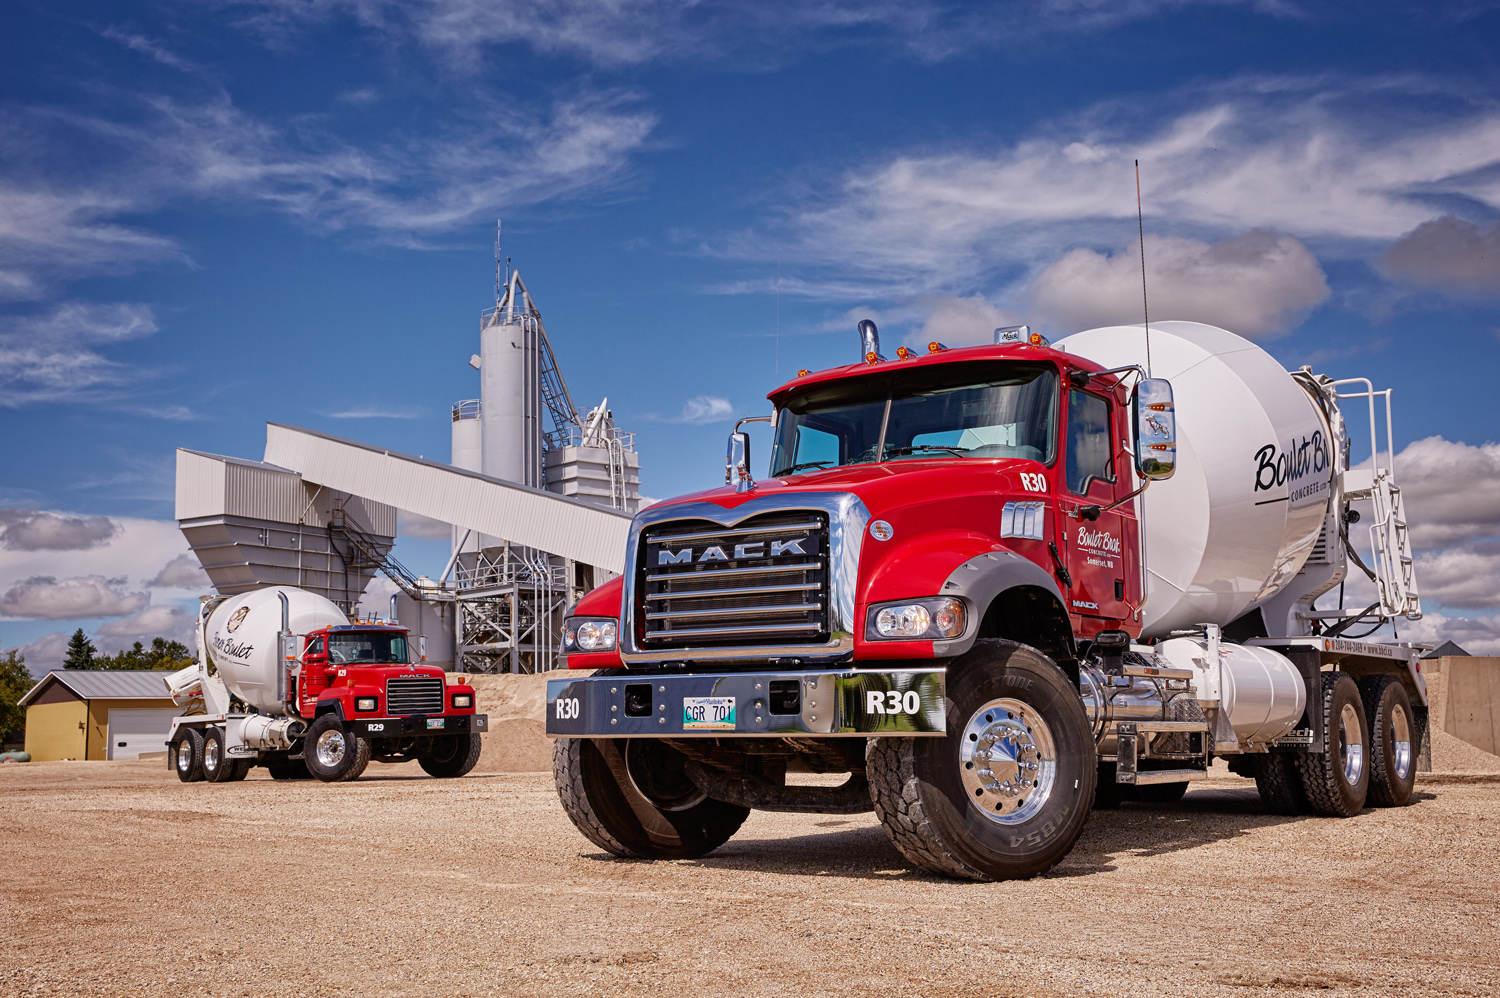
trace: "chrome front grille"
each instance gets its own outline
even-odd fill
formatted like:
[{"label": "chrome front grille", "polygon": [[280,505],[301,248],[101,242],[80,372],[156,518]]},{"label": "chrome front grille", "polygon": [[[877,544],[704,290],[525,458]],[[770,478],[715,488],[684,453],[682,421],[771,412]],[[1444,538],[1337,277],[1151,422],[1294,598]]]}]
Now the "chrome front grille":
[{"label": "chrome front grille", "polygon": [[801,510],[763,514],[729,528],[703,520],[668,521],[648,527],[641,537],[636,612],[642,648],[749,645],[826,639],[828,631],[828,527],[824,513]]},{"label": "chrome front grille", "polygon": [[420,677],[416,678],[394,678],[386,681],[387,715],[396,717],[422,714],[444,714],[444,680],[436,677]]}]

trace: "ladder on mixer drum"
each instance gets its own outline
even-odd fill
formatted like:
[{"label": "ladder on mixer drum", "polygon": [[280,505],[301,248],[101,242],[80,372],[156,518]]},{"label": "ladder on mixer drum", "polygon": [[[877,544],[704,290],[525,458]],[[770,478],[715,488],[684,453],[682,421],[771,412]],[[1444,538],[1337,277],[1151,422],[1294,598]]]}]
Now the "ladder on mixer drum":
[{"label": "ladder on mixer drum", "polygon": [[[1379,615],[1389,618],[1403,616],[1416,621],[1422,616],[1419,591],[1416,579],[1410,537],[1401,490],[1394,477],[1394,447],[1392,442],[1391,389],[1375,392],[1367,379],[1351,379],[1334,384],[1359,383],[1366,387],[1364,392],[1337,394],[1339,399],[1363,398],[1368,400],[1372,454],[1368,467],[1347,469],[1343,476],[1343,495],[1346,500],[1369,500],[1373,509],[1369,534],[1375,563],[1373,569],[1380,595]],[[1385,409],[1385,437],[1387,445],[1383,450],[1378,446],[1375,401],[1383,398]]]}]

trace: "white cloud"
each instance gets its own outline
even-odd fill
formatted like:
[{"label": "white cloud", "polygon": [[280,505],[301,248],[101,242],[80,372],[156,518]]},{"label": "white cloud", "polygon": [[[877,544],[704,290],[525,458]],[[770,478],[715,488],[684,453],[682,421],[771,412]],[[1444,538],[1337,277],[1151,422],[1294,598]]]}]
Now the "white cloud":
[{"label": "white cloud", "polygon": [[61,620],[122,616],[141,610],[149,604],[150,596],[143,592],[125,592],[126,580],[93,575],[59,580],[49,576],[34,576],[16,583],[0,597],[0,616],[23,619]]},{"label": "white cloud", "polygon": [[727,399],[704,395],[692,398],[684,403],[680,416],[673,421],[700,425],[724,421],[730,418],[734,412],[733,406]]},{"label": "white cloud", "polygon": [[[1365,82],[1240,78],[1205,93],[1204,88],[1143,102],[1109,101],[994,149],[953,148],[900,152],[848,171],[833,184],[788,197],[786,213],[763,228],[739,234],[717,250],[725,255],[760,260],[778,258],[796,274],[783,288],[827,296],[841,289],[847,297],[914,297],[928,292],[970,293],[977,287],[1017,288],[1071,249],[1123,251],[1136,240],[1135,160],[1139,160],[1147,231],[1209,243],[1257,229],[1290,235],[1320,251],[1365,257],[1442,212],[1435,206],[1444,199],[1465,199],[1486,212],[1500,209],[1500,109],[1437,91],[1428,81],[1382,79]],[[1298,248],[1288,244],[1278,250],[1291,262]],[[1316,298],[1316,279],[1300,295]]]},{"label": "white cloud", "polygon": [[952,346],[993,342],[993,330],[1003,326],[1018,324],[1015,316],[994,306],[981,294],[967,297],[934,296],[919,303],[928,307],[928,315],[922,326],[906,338],[908,344],[924,351],[927,343],[935,341]]},{"label": "white cloud", "polygon": [[192,648],[196,647],[195,632],[195,620],[181,608],[173,604],[150,605],[131,615],[106,622],[92,635],[96,646],[101,654],[112,654],[127,648],[138,641],[148,646],[155,637],[180,641]]},{"label": "white cloud", "polygon": [[381,408],[363,407],[324,413],[328,418],[345,420],[382,418],[397,419],[416,419],[421,417],[422,413],[408,408]]},{"label": "white cloud", "polygon": [[207,592],[211,587],[208,575],[195,555],[188,553],[179,555],[167,562],[148,584],[154,588],[168,588],[189,589],[199,593]]},{"label": "white cloud", "polygon": [[100,399],[120,396],[146,376],[145,372],[107,357],[101,348],[149,335],[158,330],[151,307],[127,303],[98,304],[70,301],[32,315],[0,316],[0,407],[15,408],[32,402]]},{"label": "white cloud", "polygon": [[71,516],[26,510],[0,510],[0,521],[7,524],[0,534],[0,544],[11,550],[39,551],[85,550],[102,544],[115,534],[117,528],[107,516]]},{"label": "white cloud", "polygon": [[1401,485],[1414,545],[1421,549],[1440,549],[1459,542],[1500,536],[1500,443],[1487,443],[1476,446],[1435,436],[1411,442],[1395,459],[1396,481]]},{"label": "white cloud", "polygon": [[1492,542],[1459,546],[1417,557],[1415,568],[1420,591],[1424,599],[1434,600],[1448,608],[1500,610],[1500,547]]},{"label": "white cloud", "polygon": [[[38,576],[61,578],[99,576],[109,579],[129,579],[128,588],[134,590],[146,588],[162,572],[163,564],[181,555],[191,556],[187,543],[175,521],[120,517],[110,517],[117,531],[106,541],[89,549],[23,551],[0,547],[0,593],[4,593],[27,579]],[[15,514],[32,515],[30,510],[10,510],[0,517],[0,522]],[[63,518],[78,514],[61,511],[47,511]]]},{"label": "white cloud", "polygon": [[[1500,656],[1500,616],[1471,618],[1452,616],[1437,612],[1426,612],[1420,621],[1399,621],[1398,635],[1401,640],[1436,646],[1450,639],[1472,655],[1487,656]],[[1377,636],[1371,640],[1381,639]]]},{"label": "white cloud", "polygon": [[[1150,311],[1155,318],[1199,321],[1226,328],[1255,340],[1282,334],[1330,296],[1325,276],[1314,255],[1295,237],[1259,229],[1243,235],[1213,243],[1174,237],[1147,237],[1146,253]],[[1042,319],[1056,328],[1072,330],[1140,321],[1143,312],[1140,251],[1137,243],[1122,252],[1109,256],[1086,249],[1073,250],[1038,274],[1027,290]]]},{"label": "white cloud", "polygon": [[1421,288],[1431,288],[1479,298],[1500,298],[1500,221],[1478,224],[1447,215],[1421,224],[1394,243],[1380,260],[1380,271],[1398,282]]},{"label": "white cloud", "polygon": [[398,510],[397,521],[397,535],[428,541],[452,541],[453,527],[447,523],[403,510]]},{"label": "white cloud", "polygon": [[70,635],[61,631],[55,631],[16,649],[24,658],[28,671],[35,677],[40,677],[49,671],[62,668],[67,655],[67,649]]},{"label": "white cloud", "polygon": [[103,273],[117,274],[148,264],[184,258],[173,239],[122,223],[118,220],[143,208],[140,197],[113,188],[115,184],[83,182],[70,187],[0,178],[0,300],[30,300],[45,297],[61,279]]},{"label": "white cloud", "polygon": [[523,44],[542,54],[570,56],[609,67],[634,65],[654,60],[736,62],[759,67],[802,51],[857,45],[908,53],[930,62],[982,47],[1044,35],[1088,32],[1190,6],[1234,6],[1282,16],[1296,10],[1295,4],[1278,0],[1020,0],[1002,5],[946,5],[930,0],[763,0],[754,4],[724,0],[564,0],[540,5],[501,0],[234,0],[232,6],[250,11],[246,21],[278,44],[301,25],[345,17],[393,42],[414,41],[451,66],[479,72],[485,47]]}]

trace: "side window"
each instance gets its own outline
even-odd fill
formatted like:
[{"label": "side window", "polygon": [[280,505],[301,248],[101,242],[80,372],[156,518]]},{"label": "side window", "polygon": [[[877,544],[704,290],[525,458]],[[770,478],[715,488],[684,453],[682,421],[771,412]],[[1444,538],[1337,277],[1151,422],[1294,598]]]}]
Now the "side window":
[{"label": "side window", "polygon": [[1066,464],[1066,482],[1071,493],[1085,496],[1094,480],[1110,482],[1114,481],[1110,425],[1110,407],[1108,401],[1100,397],[1076,390],[1069,394],[1068,441]]},{"label": "side window", "polygon": [[796,449],[793,464],[801,470],[812,470],[818,467],[832,467],[840,464],[840,441],[838,435],[806,425],[798,427]]},{"label": "side window", "polygon": [[305,652],[305,656],[315,656],[324,654],[324,642],[321,636],[309,644]]}]

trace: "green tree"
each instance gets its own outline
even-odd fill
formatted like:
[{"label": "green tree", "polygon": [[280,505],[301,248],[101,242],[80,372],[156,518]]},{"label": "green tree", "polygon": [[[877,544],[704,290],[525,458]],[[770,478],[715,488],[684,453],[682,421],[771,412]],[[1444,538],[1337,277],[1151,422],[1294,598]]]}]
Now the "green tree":
[{"label": "green tree", "polygon": [[79,628],[70,639],[66,658],[64,664],[64,669],[89,669],[94,667],[96,650],[93,644],[88,639],[83,630]]},{"label": "green tree", "polygon": [[192,655],[182,642],[155,637],[149,650],[140,642],[135,642],[131,649],[124,650],[113,656],[101,656],[95,659],[92,668],[103,670],[178,670],[192,664]]},{"label": "green tree", "polygon": [[8,742],[25,731],[25,708],[18,706],[19,700],[35,685],[24,662],[24,658],[17,649],[10,649],[0,661],[0,743]]}]

